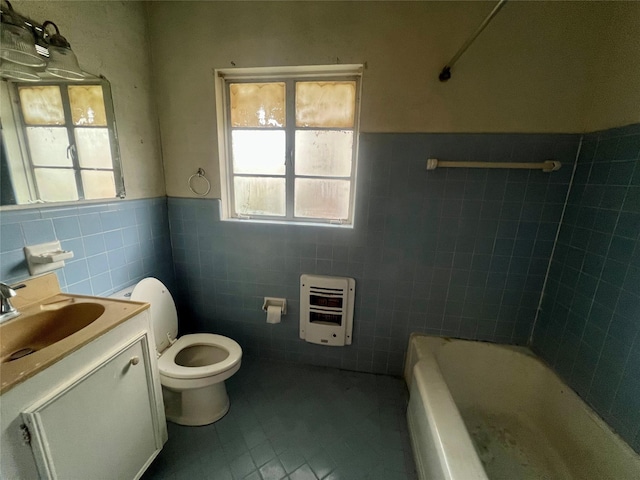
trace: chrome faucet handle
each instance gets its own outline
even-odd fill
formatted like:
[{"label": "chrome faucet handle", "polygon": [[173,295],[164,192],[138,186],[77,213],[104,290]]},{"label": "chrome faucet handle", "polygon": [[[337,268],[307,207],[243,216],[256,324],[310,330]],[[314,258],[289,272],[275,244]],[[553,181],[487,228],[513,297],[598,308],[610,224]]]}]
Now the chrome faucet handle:
[{"label": "chrome faucet handle", "polygon": [[16,296],[15,290],[26,287],[26,285],[22,284],[16,285],[12,287],[4,283],[0,282],[0,320],[2,316],[6,319],[12,318],[18,315],[19,313],[15,307],[14,308],[10,301],[10,298]]},{"label": "chrome faucet handle", "polygon": [[14,289],[13,289],[8,285],[4,283],[0,282],[0,297],[4,299],[12,297],[16,295],[16,293]]}]

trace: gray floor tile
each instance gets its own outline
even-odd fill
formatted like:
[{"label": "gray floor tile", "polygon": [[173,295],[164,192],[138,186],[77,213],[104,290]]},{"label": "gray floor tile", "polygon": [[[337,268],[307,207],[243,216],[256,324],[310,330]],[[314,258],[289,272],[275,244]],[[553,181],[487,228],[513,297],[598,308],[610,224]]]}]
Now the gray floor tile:
[{"label": "gray floor tile", "polygon": [[291,448],[278,456],[284,467],[286,472],[290,474],[303,464],[305,463],[305,458],[299,450],[295,448]]},{"label": "gray floor tile", "polygon": [[256,467],[249,453],[248,452],[233,460],[230,464],[231,470],[234,478],[241,479],[245,477],[250,473],[256,470]]},{"label": "gray floor tile", "polygon": [[205,479],[210,480],[234,480],[230,469],[226,466],[213,470],[205,471]]},{"label": "gray floor tile", "polygon": [[292,480],[317,480],[316,476],[311,469],[308,464],[304,464],[288,476]]},{"label": "gray floor tile", "polygon": [[238,479],[261,480],[301,479],[320,480],[394,479],[413,480],[417,478],[410,447],[405,417],[407,397],[406,387],[401,379],[391,377],[261,360],[243,359],[242,369],[226,382],[232,407],[225,417],[212,425],[201,427],[186,427],[168,424],[169,439],[162,452],[144,475],[143,480],[198,478],[221,480]]},{"label": "gray floor tile", "polygon": [[286,476],[286,472],[283,467],[279,460],[274,458],[274,459],[268,462],[260,468],[260,472],[264,480],[280,480]]},{"label": "gray floor tile", "polygon": [[268,440],[261,444],[253,448],[250,452],[256,466],[259,467],[276,457],[276,454]]},{"label": "gray floor tile", "polygon": [[319,479],[323,479],[337,467],[337,464],[331,459],[330,455],[323,451],[322,451],[308,461],[309,465],[315,474]]}]

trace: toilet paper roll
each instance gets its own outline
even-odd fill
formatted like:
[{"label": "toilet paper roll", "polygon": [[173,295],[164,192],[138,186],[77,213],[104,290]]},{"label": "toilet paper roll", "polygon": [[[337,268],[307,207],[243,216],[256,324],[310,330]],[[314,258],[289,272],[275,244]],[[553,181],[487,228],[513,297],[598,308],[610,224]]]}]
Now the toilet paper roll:
[{"label": "toilet paper roll", "polygon": [[281,316],[282,310],[280,306],[268,306],[267,309],[267,323],[272,324],[276,324],[281,322]]}]

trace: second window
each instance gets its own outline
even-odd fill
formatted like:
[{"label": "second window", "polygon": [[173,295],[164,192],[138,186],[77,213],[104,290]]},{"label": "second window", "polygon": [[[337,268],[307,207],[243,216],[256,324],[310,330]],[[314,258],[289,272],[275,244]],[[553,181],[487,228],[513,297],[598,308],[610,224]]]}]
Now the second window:
[{"label": "second window", "polygon": [[226,182],[223,194],[227,218],[268,219],[295,222],[330,223],[352,225],[355,188],[359,86],[359,75],[305,75],[284,76],[277,78],[233,78],[224,78],[225,107],[224,118],[224,165],[223,172]]}]

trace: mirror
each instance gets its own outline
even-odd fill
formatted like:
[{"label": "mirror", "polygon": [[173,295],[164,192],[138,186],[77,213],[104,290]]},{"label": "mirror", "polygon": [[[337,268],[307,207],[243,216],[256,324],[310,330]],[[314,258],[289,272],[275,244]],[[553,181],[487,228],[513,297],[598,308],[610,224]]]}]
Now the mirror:
[{"label": "mirror", "polygon": [[71,81],[54,78],[30,82],[7,80],[0,82],[0,154],[1,206],[35,204],[111,198],[124,198],[125,194],[110,86],[108,81],[102,77],[87,75],[82,81]]}]

